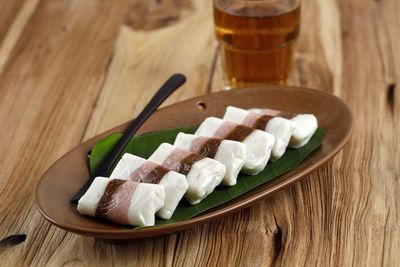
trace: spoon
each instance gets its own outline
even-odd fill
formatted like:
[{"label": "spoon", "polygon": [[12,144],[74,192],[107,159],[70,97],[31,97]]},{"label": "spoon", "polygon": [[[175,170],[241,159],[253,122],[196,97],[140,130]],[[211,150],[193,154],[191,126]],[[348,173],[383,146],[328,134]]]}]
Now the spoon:
[{"label": "spoon", "polygon": [[105,159],[100,165],[94,172],[84,186],[72,197],[71,202],[77,203],[81,197],[85,194],[95,178],[99,176],[106,176],[116,162],[125,147],[129,141],[143,124],[158,107],[177,89],[185,83],[186,79],[185,75],[179,74],[174,74],[164,83],[152,98],[142,111],[131,123],[124,132],[122,138],[118,142],[113,148],[111,152],[107,155]]}]

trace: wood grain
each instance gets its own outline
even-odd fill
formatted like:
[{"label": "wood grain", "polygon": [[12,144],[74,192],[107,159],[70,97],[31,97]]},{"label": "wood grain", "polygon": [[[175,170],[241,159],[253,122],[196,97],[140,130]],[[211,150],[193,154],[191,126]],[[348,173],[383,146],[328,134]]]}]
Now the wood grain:
[{"label": "wood grain", "polygon": [[17,234],[27,234],[23,243],[0,247],[0,266],[91,265],[232,266],[266,266],[270,265],[293,266],[396,266],[400,260],[400,174],[399,101],[400,71],[399,1],[329,0],[303,0],[301,36],[297,47],[292,84],[318,88],[341,97],[353,110],[356,122],[352,140],[334,160],[302,182],[253,207],[219,221],[164,237],[127,244],[112,244],[68,233],[51,225],[39,215],[34,202],[34,188],[40,176],[53,161],[85,139],[133,117],[143,106],[163,80],[173,72],[184,72],[189,78],[185,88],[173,95],[167,104],[223,88],[222,74],[212,28],[211,1],[128,0],[124,1],[85,1],[71,0],[4,1],[0,2],[0,53],[3,66],[0,76],[0,161],[0,239]]},{"label": "wood grain", "polygon": [[18,0],[14,1],[1,1],[0,4],[0,26],[1,24],[0,31],[0,41],[4,40],[4,36],[8,33],[11,26],[16,18],[17,15],[21,9],[25,1],[24,0],[16,1]]},{"label": "wood grain", "polygon": [[[15,18],[9,26],[10,27],[2,27],[3,31],[4,32],[0,32],[0,36],[0,40],[3,39],[0,47],[0,74],[2,71],[4,66],[7,61],[10,54],[17,41],[30,18],[33,12],[36,8],[38,4],[39,0],[31,0],[29,1],[25,1],[17,13],[6,9],[6,11],[9,11],[8,15],[15,13],[17,14]],[[6,32],[4,30],[7,30],[7,34],[3,34]],[[11,3],[19,3],[17,2],[8,2]],[[2,39],[1,35],[5,35]],[[4,18],[8,18],[5,15]],[[7,6],[10,7],[11,5]]]},{"label": "wood grain", "polygon": [[[164,105],[203,94],[206,90],[209,82],[210,70],[214,60],[216,45],[212,32],[212,19],[210,5],[207,1],[197,1],[193,4],[195,9],[190,16],[183,21],[162,29],[155,29],[151,31],[133,31],[126,26],[122,26],[117,39],[112,61],[97,103],[85,134],[85,138],[91,137],[116,125],[131,119],[138,113],[159,87],[170,75],[176,72],[182,72],[187,76],[188,82],[168,99]],[[196,27],[196,34],[187,34]],[[162,49],[159,48],[162,43]]]}]

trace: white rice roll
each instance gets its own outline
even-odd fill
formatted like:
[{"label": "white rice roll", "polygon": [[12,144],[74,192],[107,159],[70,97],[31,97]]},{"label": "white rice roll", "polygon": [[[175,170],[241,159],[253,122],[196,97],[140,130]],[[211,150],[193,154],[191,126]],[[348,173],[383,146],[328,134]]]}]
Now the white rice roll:
[{"label": "white rice roll", "polygon": [[137,156],[127,153],[125,153],[114,169],[110,177],[111,178],[125,179],[138,182],[153,183],[163,185],[165,189],[165,199],[164,206],[157,212],[157,216],[164,219],[170,219],[174,212],[179,202],[182,198],[188,188],[188,184],[185,176],[176,172],[168,170],[162,166]]},{"label": "white rice roll", "polygon": [[260,114],[236,107],[228,106],[224,115],[223,119],[234,122],[265,131],[275,136],[275,142],[272,151],[270,160],[275,161],[282,157],[286,150],[287,146],[288,146],[295,127],[295,123],[285,118],[279,117],[275,117],[269,120],[262,129],[255,125],[257,119],[261,116]]},{"label": "white rice roll", "polygon": [[299,114],[292,118],[291,121],[295,123],[294,131],[291,138],[290,145],[290,146],[294,148],[298,148],[303,146],[307,144],[316,131],[318,127],[318,124],[317,119],[314,115],[310,114]]},{"label": "white rice roll", "polygon": [[[290,147],[297,148],[301,147],[307,144],[316,131],[318,127],[318,122],[316,117],[312,114],[298,114],[293,116],[290,120],[294,124],[294,128],[291,137],[289,145]],[[271,113],[271,111],[280,113],[278,111],[267,109],[252,109],[249,111],[255,112],[260,114],[266,111]]]},{"label": "white rice roll", "polygon": [[156,184],[139,183],[126,180],[116,179],[111,179],[103,177],[97,177],[86,192],[79,201],[77,207],[79,214],[102,218],[118,224],[137,226],[153,226],[155,222],[155,214],[159,209],[163,207],[165,197],[164,186]]},{"label": "white rice roll", "polygon": [[[225,175],[226,169],[223,164],[213,159],[202,157],[189,151],[172,145],[167,143],[163,143],[158,148],[150,157],[149,160],[173,170],[186,175],[187,181],[189,186],[185,194],[185,197],[191,205],[199,203],[211,193],[212,193],[216,186],[220,184]],[[190,163],[184,161],[191,157],[197,159]]]},{"label": "white rice roll", "polygon": [[208,157],[212,154],[212,158],[222,163],[226,168],[226,172],[222,182],[223,185],[232,186],[236,184],[238,175],[244,164],[247,156],[246,152],[246,148],[244,144],[239,142],[228,140],[223,140],[189,134],[179,133],[175,140],[174,145],[181,148],[189,150],[194,153],[197,153],[202,155]]},{"label": "white rice roll", "polygon": [[[225,140],[230,131],[236,127],[241,127],[250,132],[243,140],[239,140],[245,145],[247,156],[242,171],[244,173],[252,175],[256,175],[264,169],[270,157],[272,148],[274,144],[275,140],[273,135],[260,130],[254,129],[232,122],[213,117],[209,117],[200,125],[195,134],[201,136],[217,137]],[[239,139],[234,138],[237,142]]]}]

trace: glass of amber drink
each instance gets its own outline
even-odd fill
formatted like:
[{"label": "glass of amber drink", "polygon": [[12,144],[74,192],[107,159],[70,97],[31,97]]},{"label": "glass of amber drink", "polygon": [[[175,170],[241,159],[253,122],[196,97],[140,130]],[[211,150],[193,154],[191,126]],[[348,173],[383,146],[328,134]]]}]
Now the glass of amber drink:
[{"label": "glass of amber drink", "polygon": [[220,46],[221,58],[224,70],[226,89],[254,87],[270,84],[284,84],[289,76],[291,70],[294,46],[296,40],[299,34],[300,16],[300,0],[213,0],[215,33]]}]

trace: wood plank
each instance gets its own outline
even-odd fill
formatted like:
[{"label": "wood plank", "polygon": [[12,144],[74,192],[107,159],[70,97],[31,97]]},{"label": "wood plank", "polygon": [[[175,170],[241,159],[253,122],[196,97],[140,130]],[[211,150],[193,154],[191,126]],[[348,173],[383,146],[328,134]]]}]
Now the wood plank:
[{"label": "wood plank", "polygon": [[[10,54],[22,32],[39,2],[39,0],[28,0],[23,3],[17,14],[10,25],[4,25],[1,29],[2,29],[4,33],[4,38],[1,37],[2,33],[0,31],[0,75],[8,59]],[[10,26],[6,28],[5,26]],[[9,14],[13,14],[12,12]]]},{"label": "wood plank", "polygon": [[267,265],[394,266],[399,262],[400,236],[399,134],[399,91],[400,38],[398,34],[400,1],[331,0],[303,1],[302,31],[295,57],[294,74],[290,84],[319,88],[339,96],[352,107],[356,121],[352,140],[335,159],[302,182],[253,207],[214,222],[168,236],[126,244],[112,244],[64,232],[43,220],[35,209],[32,189],[41,173],[59,156],[82,140],[133,117],[170,73],[180,71],[188,75],[188,82],[184,89],[174,94],[169,103],[223,88],[222,72],[212,32],[211,5],[205,1],[156,1],[146,0],[115,4],[110,1],[42,1],[20,37],[0,78],[0,137],[0,202],[0,237],[25,232],[29,237],[21,245],[0,249],[0,265],[128,265],[263,266]]},{"label": "wood plank", "polygon": [[[397,28],[399,24],[392,20],[390,25],[381,17],[377,16],[387,4],[392,6],[391,12],[386,8],[385,17],[394,12],[393,2],[336,1],[337,7],[332,7],[330,3],[320,1],[319,6],[310,7],[314,16],[308,21],[306,31],[299,43],[301,53],[297,67],[300,84],[311,86],[315,85],[339,95],[352,107],[356,120],[356,127],[353,134],[354,138],[341,154],[335,160],[309,179],[295,187],[293,193],[277,195],[278,203],[287,198],[291,198],[294,205],[277,207],[272,213],[276,214],[284,208],[295,215],[296,220],[285,218],[284,222],[291,221],[297,225],[292,229],[287,229],[289,236],[284,239],[283,253],[279,258],[279,265],[291,265],[294,257],[298,265],[369,266],[394,266],[399,257],[392,252],[399,248],[399,241],[392,238],[393,234],[399,231],[396,214],[399,210],[398,185],[399,170],[394,170],[392,166],[398,166],[399,156],[392,149],[398,149],[398,135],[392,130],[399,126],[391,117],[398,117],[398,111],[394,114],[389,114],[387,108],[387,80],[398,83],[399,78],[389,74],[393,72],[394,65],[390,63],[390,55],[396,53],[391,46],[380,47],[379,43],[389,44],[394,36],[384,31]],[[336,25],[340,27],[326,32],[340,34],[341,45],[335,44],[337,38],[323,34],[326,26]],[[342,71],[337,68],[338,56],[343,60]],[[304,43],[305,37],[313,41],[313,46]],[[302,46],[310,54],[308,58],[301,50]],[[315,14],[320,14],[319,20],[315,21]],[[338,53],[334,52],[341,47],[342,51]],[[320,36],[310,37],[319,32]],[[329,56],[328,51],[336,56]],[[300,205],[301,212],[296,211]],[[323,73],[319,71],[326,69]]]},{"label": "wood plank", "polygon": [[117,33],[126,12],[123,1],[122,6],[116,5],[109,1],[71,1],[41,1],[11,53],[10,57],[0,77],[0,119],[1,123],[0,158],[1,165],[0,184],[1,218],[0,236],[5,237],[12,234],[21,233],[27,234],[27,240],[22,244],[0,252],[1,265],[10,266],[26,265],[33,263],[40,265],[48,260],[53,252],[46,245],[65,241],[65,232],[50,226],[37,212],[34,202],[33,190],[41,174],[50,164],[64,153],[80,142],[98,93],[101,88],[110,58]]},{"label": "wood plank", "polygon": [[[212,30],[212,19],[210,2],[197,2],[193,6],[194,10],[192,14],[173,25],[165,28],[150,31],[132,30],[126,26],[121,27],[117,41],[114,55],[106,81],[85,135],[85,139],[131,119],[140,111],[163,82],[173,73],[180,72],[187,76],[187,83],[167,100],[163,106],[182,100],[203,94],[208,90],[210,71],[214,59],[216,46]],[[195,34],[187,34],[193,30],[197,29]]]},{"label": "wood plank", "polygon": [[14,21],[25,1],[26,0],[17,0],[13,1],[0,1],[0,43],[2,43],[2,41],[9,30],[10,27]]}]

